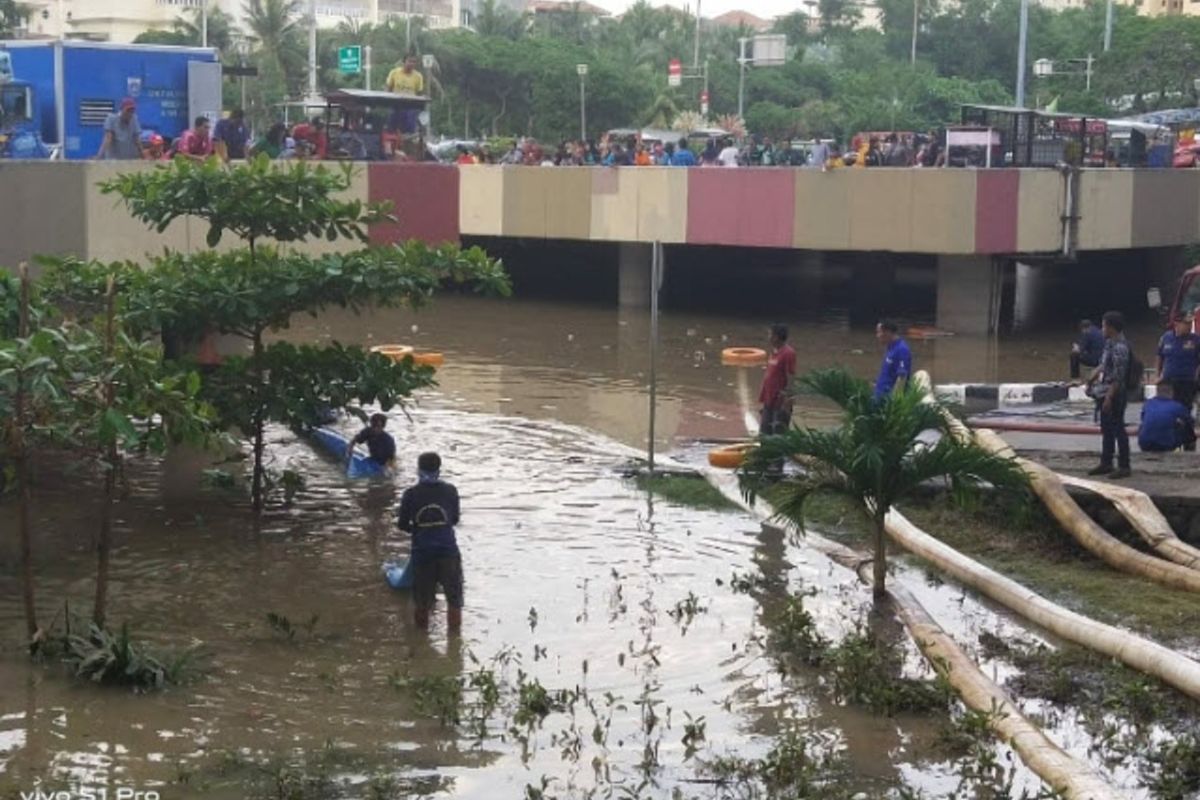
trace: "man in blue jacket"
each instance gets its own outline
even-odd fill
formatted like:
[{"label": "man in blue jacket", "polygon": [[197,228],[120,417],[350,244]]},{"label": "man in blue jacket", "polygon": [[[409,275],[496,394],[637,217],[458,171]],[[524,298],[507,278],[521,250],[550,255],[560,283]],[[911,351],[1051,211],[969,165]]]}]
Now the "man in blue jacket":
[{"label": "man in blue jacket", "polygon": [[876,338],[884,346],[885,351],[879,374],[875,383],[874,396],[877,401],[885,398],[901,381],[906,385],[912,374],[913,367],[911,350],[904,339],[900,337],[898,325],[891,320],[884,320],[878,323],[876,330]]},{"label": "man in blue jacket", "polygon": [[1174,399],[1172,384],[1164,380],[1159,382],[1156,387],[1156,396],[1146,401],[1143,407],[1138,440],[1139,448],[1144,452],[1171,452],[1181,447],[1194,448],[1196,441],[1193,419],[1189,410],[1181,403]]},{"label": "man in blue jacket", "polygon": [[455,528],[460,518],[459,496],[456,487],[440,479],[441,458],[437,453],[427,452],[418,457],[418,483],[403,492],[397,516],[398,528],[412,534],[411,564],[413,571],[413,591],[415,624],[422,629],[428,629],[438,585],[442,587],[447,603],[447,623],[451,631],[460,630],[462,621],[463,597],[463,576],[460,553],[456,540]]}]

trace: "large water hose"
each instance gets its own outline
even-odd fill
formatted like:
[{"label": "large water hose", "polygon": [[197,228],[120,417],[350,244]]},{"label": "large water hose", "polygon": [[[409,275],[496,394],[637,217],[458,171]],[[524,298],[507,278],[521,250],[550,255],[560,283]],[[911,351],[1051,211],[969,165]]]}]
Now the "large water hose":
[{"label": "large water hose", "polygon": [[[994,432],[986,429],[970,430],[961,421],[945,414],[953,435],[961,441],[974,441],[990,452],[1015,459],[1029,477],[1031,488],[1063,528],[1086,550],[1120,571],[1142,576],[1169,587],[1200,593],[1200,570],[1196,565],[1200,552],[1178,540],[1167,522],[1144,494],[1137,492],[1144,499],[1136,500],[1130,496],[1135,491],[1088,481],[1088,487],[1113,501],[1127,518],[1161,558],[1154,557],[1126,545],[1108,533],[1084,512],[1066,490],[1063,479],[1043,465],[1020,457]],[[927,373],[920,371],[914,374],[914,383],[928,389],[931,384]]]},{"label": "large water hose", "polygon": [[[1000,739],[1011,745],[1027,766],[1047,784],[1071,800],[1119,800],[1127,795],[1109,783],[1086,763],[1075,758],[1051,741],[1040,728],[1023,715],[1007,693],[987,677],[906,588],[897,580],[889,583],[888,593],[899,616],[926,659],[948,682],[968,708],[988,715],[989,726]],[[863,569],[871,564],[870,557],[808,531],[805,542],[852,571],[867,583],[871,576]],[[762,499],[751,505],[740,494],[736,475],[708,468],[703,473],[707,481],[728,498],[765,523],[775,514]]]},{"label": "large water hose", "polygon": [[1112,657],[1133,668],[1157,678],[1200,701],[1200,663],[1146,638],[1091,619],[1053,603],[1014,581],[969,558],[919,529],[894,509],[887,517],[886,528],[891,537],[904,548],[928,561],[951,577],[1064,639]]}]

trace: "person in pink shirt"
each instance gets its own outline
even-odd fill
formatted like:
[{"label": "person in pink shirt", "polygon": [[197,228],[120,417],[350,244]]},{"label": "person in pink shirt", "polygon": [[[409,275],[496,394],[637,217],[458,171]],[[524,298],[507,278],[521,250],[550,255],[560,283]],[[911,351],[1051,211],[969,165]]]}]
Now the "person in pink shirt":
[{"label": "person in pink shirt", "polygon": [[195,119],[193,128],[186,131],[176,140],[173,154],[201,162],[213,154],[213,144],[210,132],[209,120],[202,116]]}]

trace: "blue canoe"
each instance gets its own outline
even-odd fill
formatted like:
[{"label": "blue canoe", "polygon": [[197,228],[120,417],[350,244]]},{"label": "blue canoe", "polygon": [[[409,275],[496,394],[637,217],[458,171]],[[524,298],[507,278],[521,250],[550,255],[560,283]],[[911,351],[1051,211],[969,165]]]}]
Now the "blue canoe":
[{"label": "blue canoe", "polygon": [[[312,438],[321,448],[340,461],[344,461],[346,450],[350,440],[344,435],[330,428],[322,427],[312,430],[310,434]],[[382,477],[388,473],[386,468],[367,456],[354,452],[347,466],[346,476],[353,479],[362,478]]]}]

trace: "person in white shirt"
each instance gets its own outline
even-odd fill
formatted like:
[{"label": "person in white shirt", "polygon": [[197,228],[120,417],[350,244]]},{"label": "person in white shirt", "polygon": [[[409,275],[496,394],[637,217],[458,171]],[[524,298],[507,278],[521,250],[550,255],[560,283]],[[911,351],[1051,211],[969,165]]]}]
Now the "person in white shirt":
[{"label": "person in white shirt", "polygon": [[734,144],[732,140],[726,139],[724,148],[720,152],[718,156],[719,163],[724,167],[731,167],[735,168],[739,166],[739,150]]}]

